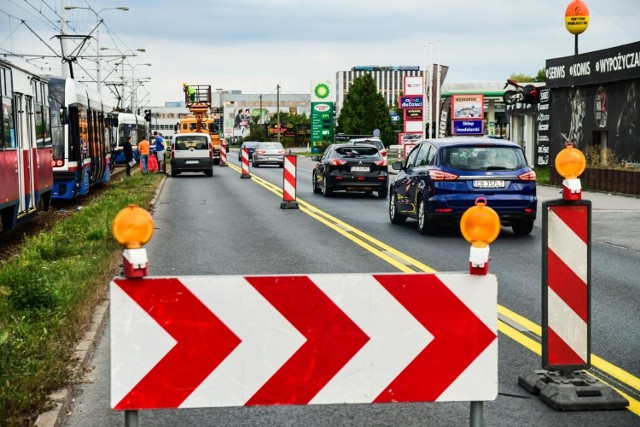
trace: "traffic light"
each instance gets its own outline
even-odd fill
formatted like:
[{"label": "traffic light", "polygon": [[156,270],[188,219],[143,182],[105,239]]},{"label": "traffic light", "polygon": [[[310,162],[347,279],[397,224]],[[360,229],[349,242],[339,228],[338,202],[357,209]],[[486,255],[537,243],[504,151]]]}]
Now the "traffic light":
[{"label": "traffic light", "polygon": [[145,121],[150,122],[151,122],[151,111],[150,109],[146,109],[145,111],[144,109],[145,117]]}]

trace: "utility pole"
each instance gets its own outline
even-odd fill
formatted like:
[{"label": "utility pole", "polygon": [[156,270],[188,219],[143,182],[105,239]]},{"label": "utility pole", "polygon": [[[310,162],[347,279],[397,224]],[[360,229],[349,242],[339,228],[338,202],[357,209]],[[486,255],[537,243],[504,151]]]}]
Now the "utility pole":
[{"label": "utility pole", "polygon": [[277,88],[277,141],[280,142],[280,109],[279,94],[280,86],[278,83]]}]

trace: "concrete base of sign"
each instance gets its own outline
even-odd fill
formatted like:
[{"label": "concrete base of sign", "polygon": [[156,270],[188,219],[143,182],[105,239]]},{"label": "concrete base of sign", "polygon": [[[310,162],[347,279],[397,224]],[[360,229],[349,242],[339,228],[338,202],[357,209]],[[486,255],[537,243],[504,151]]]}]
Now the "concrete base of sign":
[{"label": "concrete base of sign", "polygon": [[565,373],[543,370],[537,370],[518,378],[518,383],[529,392],[540,395],[540,399],[555,410],[568,411],[599,410],[612,410],[625,409],[629,404],[628,400],[621,396],[611,387],[602,383],[597,379],[588,375],[583,371],[576,371]]},{"label": "concrete base of sign", "polygon": [[251,179],[251,175],[249,174],[241,174],[241,179]]},{"label": "concrete base of sign", "polygon": [[281,201],[280,208],[283,209],[299,209],[299,206],[297,202],[293,201],[283,201],[282,203]]},{"label": "concrete base of sign", "polygon": [[228,167],[228,164],[226,163],[220,162],[219,166],[222,167]]}]

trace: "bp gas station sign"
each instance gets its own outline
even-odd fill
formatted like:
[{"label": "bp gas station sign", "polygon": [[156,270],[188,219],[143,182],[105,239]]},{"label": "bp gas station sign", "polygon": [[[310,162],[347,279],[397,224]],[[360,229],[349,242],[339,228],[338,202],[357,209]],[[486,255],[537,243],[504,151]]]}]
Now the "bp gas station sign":
[{"label": "bp gas station sign", "polygon": [[334,139],[334,99],[332,91],[330,88],[332,82],[326,81],[317,81],[311,83],[311,113],[310,117],[311,127],[311,149],[312,153],[321,153],[324,146],[328,143],[332,143]]}]

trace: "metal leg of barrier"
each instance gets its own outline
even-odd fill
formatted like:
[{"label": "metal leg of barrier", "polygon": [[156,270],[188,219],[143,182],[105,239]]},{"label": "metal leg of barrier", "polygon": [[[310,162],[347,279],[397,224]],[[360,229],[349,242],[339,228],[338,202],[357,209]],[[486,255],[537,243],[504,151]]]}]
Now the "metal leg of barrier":
[{"label": "metal leg of barrier", "polygon": [[127,410],[126,412],[125,410],[125,427],[138,427],[138,411],[131,411]]},{"label": "metal leg of barrier", "polygon": [[483,422],[483,401],[472,401],[470,409],[470,427],[483,427],[484,423]]}]

